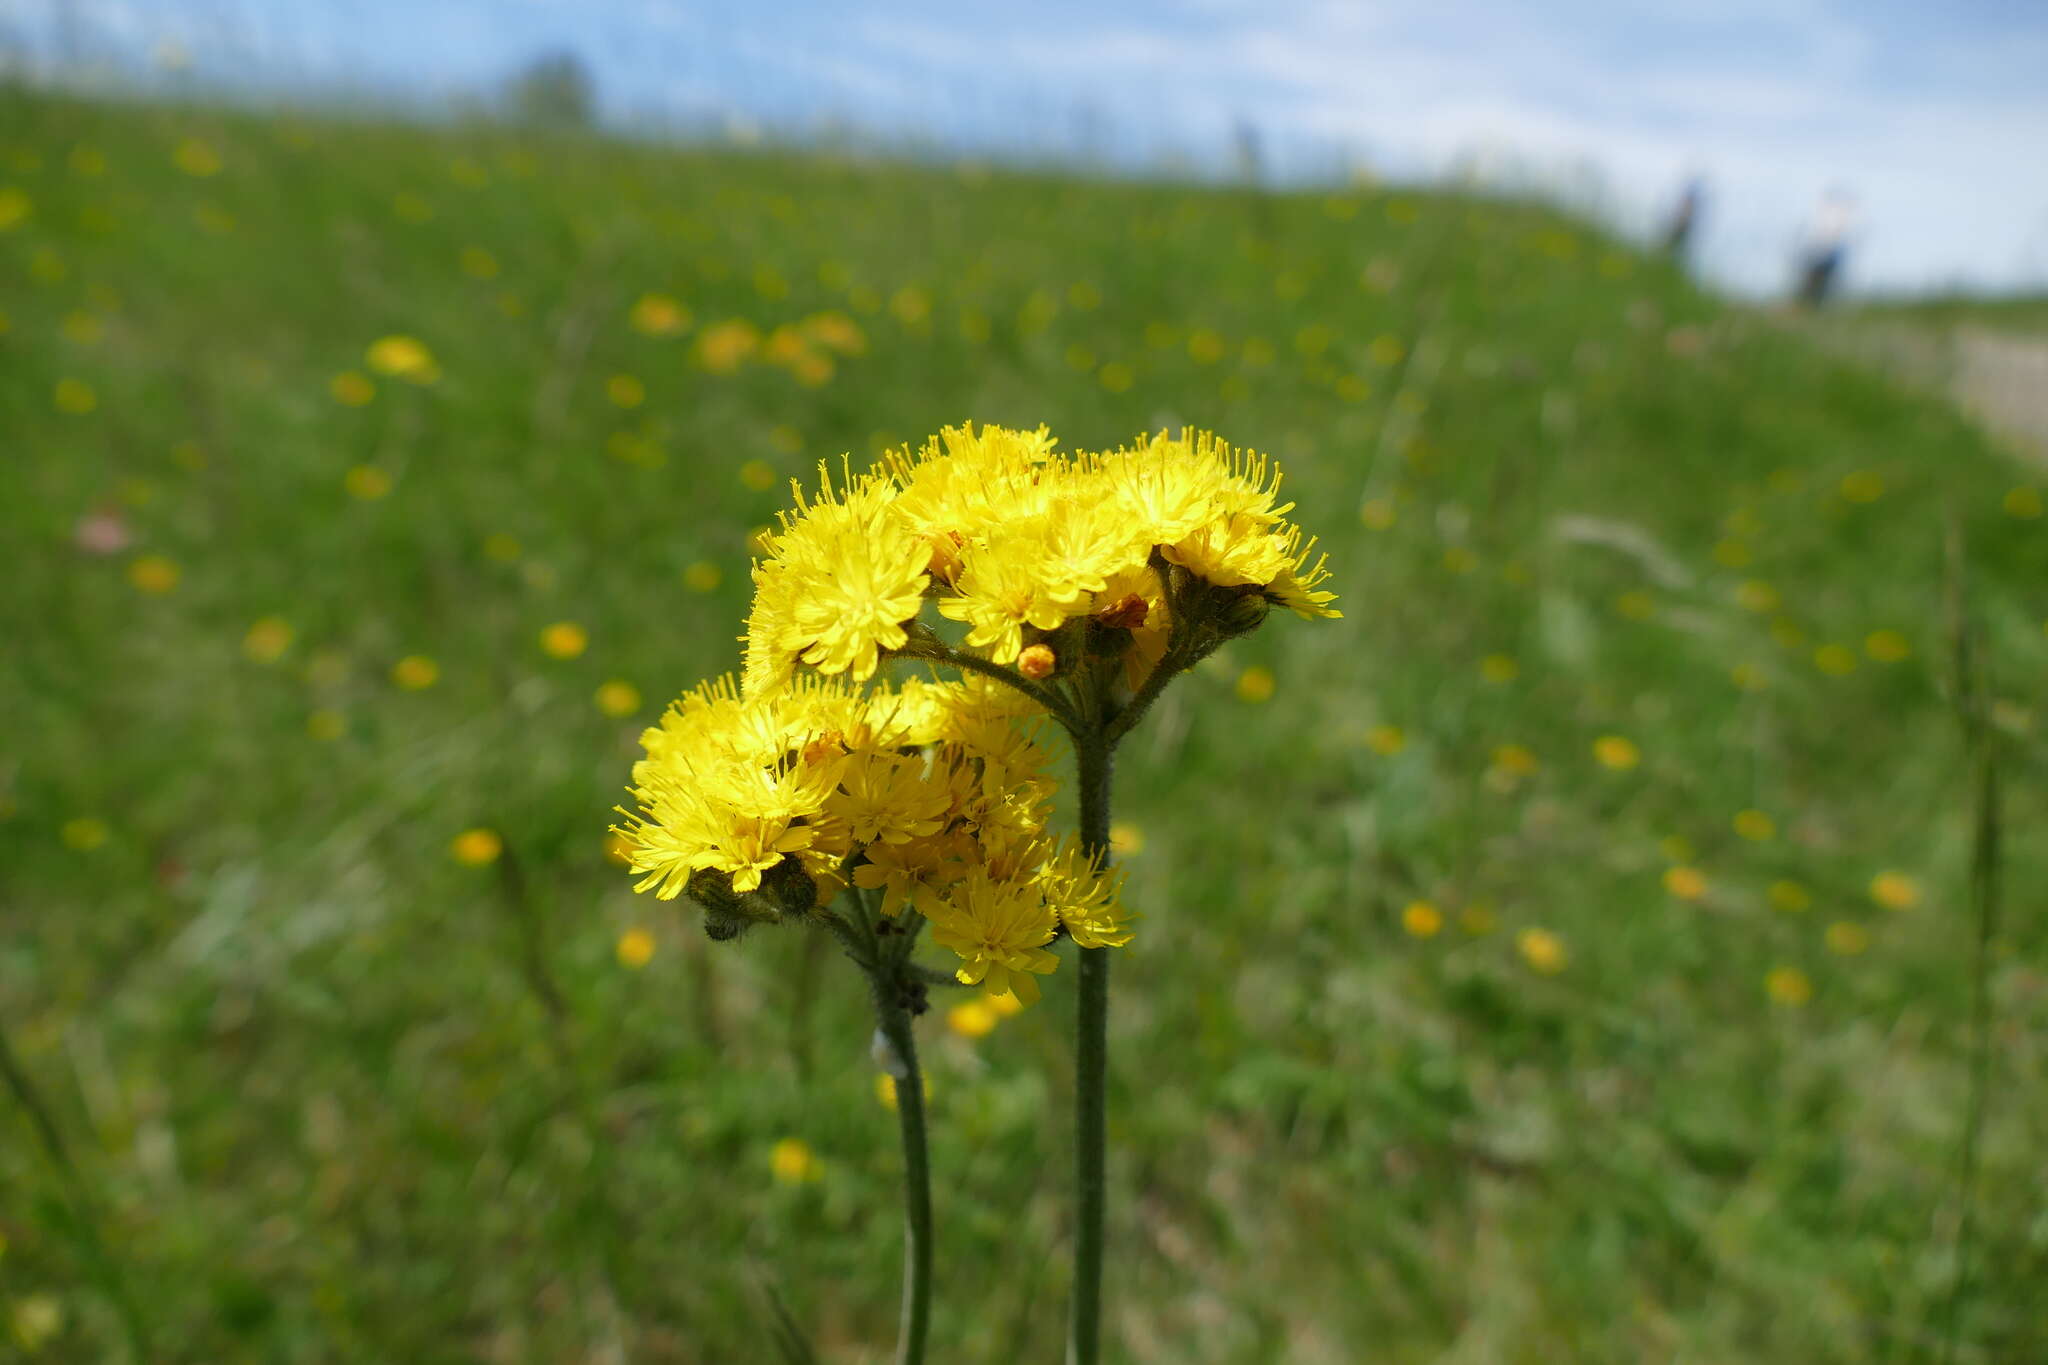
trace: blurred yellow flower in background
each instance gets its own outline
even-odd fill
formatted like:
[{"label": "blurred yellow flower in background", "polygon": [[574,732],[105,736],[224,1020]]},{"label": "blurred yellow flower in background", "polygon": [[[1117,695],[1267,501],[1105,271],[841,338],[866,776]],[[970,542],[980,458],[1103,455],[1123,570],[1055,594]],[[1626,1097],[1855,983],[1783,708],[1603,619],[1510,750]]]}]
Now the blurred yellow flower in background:
[{"label": "blurred yellow flower in background", "polygon": [[1397,516],[1396,506],[1391,499],[1381,497],[1368,499],[1360,506],[1360,520],[1365,527],[1372,530],[1386,530],[1395,523]]},{"label": "blurred yellow flower in background", "polygon": [[646,398],[646,390],[643,382],[633,375],[621,373],[611,376],[606,382],[606,393],[609,400],[620,408],[630,409],[642,405]]},{"label": "blurred yellow flower in background", "polygon": [[494,862],[502,855],[503,845],[501,837],[491,829],[479,827],[464,831],[450,842],[450,853],[455,861],[465,866],[480,867]]},{"label": "blurred yellow flower in background", "polygon": [[709,593],[719,587],[723,579],[722,572],[716,564],[702,560],[693,562],[684,569],[683,581],[690,590],[700,593]]},{"label": "blurred yellow flower in background", "polygon": [[1647,591],[1633,590],[1617,596],[1614,606],[1617,613],[1627,619],[1641,621],[1650,620],[1656,613],[1656,601]]},{"label": "blurred yellow flower in background", "polygon": [[1511,656],[1503,654],[1489,654],[1481,660],[1481,675],[1486,682],[1494,684],[1503,684],[1515,680],[1519,673],[1519,665],[1516,659]]},{"label": "blurred yellow flower in background", "polygon": [[1271,699],[1276,689],[1276,679],[1271,670],[1263,666],[1255,665],[1244,670],[1235,681],[1235,693],[1239,699],[1248,703],[1262,703]]},{"label": "blurred yellow flower in background", "polygon": [[1404,930],[1412,936],[1419,938],[1433,937],[1442,930],[1444,919],[1442,912],[1433,904],[1425,900],[1416,900],[1407,904],[1400,915]]},{"label": "blurred yellow flower in background", "polygon": [[1739,585],[1735,595],[1738,605],[1748,611],[1761,614],[1776,611],[1781,600],[1775,588],[1767,582],[1757,579],[1748,579]]},{"label": "blurred yellow flower in background", "polygon": [[1830,643],[1821,646],[1814,653],[1814,664],[1821,672],[1830,676],[1845,676],[1855,671],[1857,667],[1856,654],[1846,646],[1838,643]]},{"label": "blurred yellow flower in background", "polygon": [[614,679],[606,682],[597,689],[594,699],[598,707],[605,715],[620,718],[632,715],[640,709],[642,699],[639,690],[630,683],[623,680]]},{"label": "blurred yellow flower in background", "polygon": [[281,618],[272,616],[259,619],[251,625],[245,635],[242,648],[246,657],[257,663],[273,663],[289,649],[294,637],[293,627]]},{"label": "blurred yellow flower in background", "polygon": [[1392,756],[1402,752],[1406,745],[1406,735],[1398,725],[1380,724],[1369,728],[1365,734],[1365,741],[1368,747],[1381,756]]},{"label": "blurred yellow flower in background", "polygon": [[1663,876],[1663,884],[1668,893],[1681,900],[1694,901],[1701,899],[1706,893],[1708,885],[1705,875],[1696,867],[1682,865],[1668,868]]},{"label": "blurred yellow flower in background", "polygon": [[65,1317],[62,1301],[54,1294],[40,1292],[23,1295],[9,1306],[8,1327],[15,1342],[28,1354],[36,1354],[63,1330]]},{"label": "blurred yellow flower in background", "polygon": [[1813,987],[1808,975],[1797,967],[1781,965],[1770,969],[1765,978],[1766,993],[1774,1003],[1792,1007],[1803,1006],[1809,1002],[1813,993]]},{"label": "blurred yellow flower in background", "polygon": [[348,470],[344,477],[344,487],[348,494],[360,500],[371,501],[381,499],[390,493],[393,483],[389,473],[377,467],[368,465],[357,465]]},{"label": "blurred yellow flower in background", "polygon": [[[884,1108],[893,1112],[898,1108],[897,1081],[893,1077],[885,1073],[878,1073],[875,1079],[875,1093],[878,1101]],[[928,1102],[933,1090],[930,1073],[927,1071],[922,1073],[922,1089],[925,1097]]]},{"label": "blurred yellow flower in background", "polygon": [[188,175],[204,178],[217,174],[221,171],[223,164],[221,156],[210,144],[196,137],[187,137],[177,143],[173,152],[173,161],[177,168]]},{"label": "blurred yellow flower in background", "polygon": [[1869,946],[1869,933],[1862,925],[1849,921],[1837,921],[1829,925],[1825,933],[1825,942],[1830,951],[1842,956],[1853,956],[1863,953]]},{"label": "blurred yellow flower in background", "polygon": [[365,360],[370,370],[383,375],[423,384],[435,382],[440,373],[434,357],[422,341],[407,335],[388,335],[375,341],[366,349]]},{"label": "blurred yellow flower in background", "polygon": [[1533,927],[1521,930],[1516,937],[1517,951],[1531,969],[1544,974],[1557,974],[1567,966],[1567,953],[1562,941],[1557,935],[1545,929]]},{"label": "blurred yellow flower in background", "polygon": [[1911,876],[1895,871],[1884,871],[1874,877],[1869,886],[1869,893],[1874,901],[1885,908],[1897,911],[1912,909],[1919,904],[1921,897],[1919,885]]},{"label": "blurred yellow flower in background", "polygon": [[458,265],[463,274],[473,279],[484,280],[495,278],[500,272],[499,262],[493,253],[481,247],[472,245],[463,247],[458,257]]},{"label": "blurred yellow flower in background", "polygon": [[1774,909],[1788,913],[1799,913],[1808,910],[1812,903],[1811,893],[1799,882],[1787,879],[1781,879],[1771,883],[1767,891],[1767,898]]},{"label": "blurred yellow flower in background", "polygon": [[104,845],[110,837],[110,829],[104,821],[91,817],[79,817],[66,821],[60,828],[60,839],[67,847],[77,851],[91,851]]},{"label": "blurred yellow flower in background", "polygon": [[164,595],[174,590],[180,581],[181,571],[178,565],[168,557],[152,554],[136,558],[128,565],[127,576],[132,586],[142,592],[153,595]]},{"label": "blurred yellow flower in background", "polygon": [[542,629],[538,637],[540,648],[550,657],[559,660],[570,660],[578,657],[586,651],[588,644],[588,634],[584,627],[574,621],[563,621],[550,624]]},{"label": "blurred yellow flower in background", "polygon": [[329,392],[336,401],[346,406],[359,407],[367,405],[374,399],[376,388],[373,381],[358,371],[348,370],[336,374],[329,382]]},{"label": "blurred yellow flower in background", "polygon": [[823,1172],[822,1163],[807,1143],[798,1138],[790,1137],[778,1140],[772,1147],[770,1155],[771,1172],[777,1182],[790,1185],[813,1183],[821,1179]]},{"label": "blurred yellow flower in background", "polygon": [[691,321],[689,310],[672,296],[655,293],[642,295],[629,312],[629,325],[635,330],[649,337],[661,338],[672,337],[687,329]]},{"label": "blurred yellow flower in background", "polygon": [[622,966],[636,970],[646,966],[654,954],[656,947],[654,936],[645,928],[635,927],[622,932],[616,944],[615,951],[617,960]]},{"label": "blurred yellow flower in background", "polygon": [[2044,509],[2042,494],[2030,485],[2012,488],[2003,498],[2002,505],[2005,512],[2013,518],[2030,520],[2041,518]]},{"label": "blurred yellow flower in background", "polygon": [[1491,907],[1484,902],[1475,902],[1461,910],[1459,917],[1460,930],[1471,936],[1481,936],[1491,932],[1497,927],[1497,919]]},{"label": "blurred yellow flower in background", "polygon": [[1776,824],[1766,812],[1751,808],[1738,811],[1731,822],[1736,835],[1753,842],[1767,842],[1776,836]]},{"label": "blurred yellow flower in background", "polygon": [[391,675],[393,682],[402,689],[416,691],[431,687],[439,680],[439,667],[431,658],[420,655],[411,655],[400,659],[392,668]]},{"label": "blurred yellow flower in background", "polygon": [[757,491],[765,491],[773,487],[776,481],[776,473],[774,467],[764,460],[754,459],[746,462],[739,467],[738,476],[741,483],[748,488]]},{"label": "blurred yellow flower in background", "polygon": [[1000,1021],[1000,1016],[984,997],[950,1007],[946,1015],[947,1026],[957,1035],[971,1039],[983,1038],[991,1033]]},{"label": "blurred yellow flower in background", "polygon": [[711,326],[698,337],[696,349],[697,362],[704,368],[714,373],[734,373],[759,350],[761,340],[759,329],[746,319],[732,319]]},{"label": "blurred yellow flower in background", "polygon": [[346,719],[339,711],[324,708],[315,710],[308,715],[306,726],[308,735],[316,741],[329,742],[340,739],[346,732]]},{"label": "blurred yellow flower in background", "polygon": [[1866,654],[1875,661],[1886,663],[1902,662],[1911,656],[1911,646],[1904,634],[1893,629],[1881,629],[1871,632],[1865,639],[1864,646]]},{"label": "blurred yellow flower in background", "polygon": [[53,403],[58,410],[73,415],[88,415],[98,407],[98,396],[91,386],[80,380],[67,377],[59,380],[53,391]]},{"label": "blurred yellow flower in background", "polygon": [[1593,746],[1594,757],[1603,766],[1616,771],[1634,769],[1640,763],[1640,749],[1631,739],[1617,735],[1605,735],[1596,739]]},{"label": "blurred yellow flower in background", "polygon": [[1141,853],[1146,845],[1142,830],[1135,824],[1128,822],[1115,822],[1110,826],[1109,841],[1112,854],[1119,857],[1130,857]]}]

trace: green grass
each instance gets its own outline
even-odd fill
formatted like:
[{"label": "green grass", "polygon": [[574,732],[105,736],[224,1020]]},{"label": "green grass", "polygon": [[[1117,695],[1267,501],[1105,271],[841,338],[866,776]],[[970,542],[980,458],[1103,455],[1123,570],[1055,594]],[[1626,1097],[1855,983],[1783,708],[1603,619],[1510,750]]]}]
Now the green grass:
[{"label": "green grass", "polygon": [[1849,310],[1852,317],[1874,320],[1911,322],[1938,327],[1977,326],[2013,331],[2038,332],[2048,328],[2048,295],[2036,293],[2005,296],[1945,295],[1921,299],[1869,301],[1857,304]]},{"label": "green grass", "polygon": [[[1129,889],[1143,932],[1116,968],[1109,1334],[1119,1360],[1896,1362],[1932,1358],[1951,1281],[1969,1024],[1968,767],[1944,688],[1943,519],[1965,529],[2007,757],[2010,922],[1992,957],[1996,1027],[1963,1361],[2044,1358],[2047,938],[2028,898],[2048,873],[2038,709],[2048,654],[2048,539],[2001,505],[2022,476],[1958,417],[1698,292],[1671,271],[1540,207],[1394,189],[1286,197],[833,159],[88,104],[0,93],[0,630],[0,1018],[97,1192],[105,1237],[163,1361],[755,1361],[770,1358],[766,1280],[833,1361],[886,1358],[900,1252],[893,1122],[877,1103],[860,984],[814,938],[707,943],[686,907],[633,896],[603,843],[642,726],[667,696],[736,663],[751,534],[783,501],[774,482],[965,419],[1039,424],[1081,448],[1188,421],[1271,451],[1336,566],[1342,622],[1277,621],[1177,686],[1125,749],[1117,815],[1142,834]],[[1037,1008],[972,1041],[927,1017],[941,1242],[935,1359],[1054,1361],[1062,1349],[1072,966]],[[0,1115],[0,1334],[51,1295],[64,1317],[41,1360],[120,1360],[120,1331],[29,1122]],[[697,337],[734,317],[766,330],[829,308],[866,335],[822,385],[758,359],[728,375],[698,364]],[[442,372],[431,386],[382,377],[360,408],[329,392],[387,334],[419,337]],[[627,325],[643,293],[682,299],[695,325],[664,341]],[[770,1145],[796,1135],[817,1153],[821,1179],[777,1184]],[[449,841],[481,825],[506,839],[495,868],[459,865]],[[77,523],[99,510],[133,538],[118,554],[81,551]],[[277,616],[293,638],[272,663],[244,654],[251,624]],[[1516,944],[1538,928],[1563,944],[1563,971],[1533,971]],[[590,634],[580,658],[549,658],[538,633],[567,619]],[[1881,909],[1868,888],[1885,871],[1914,879],[1916,907]],[[432,688],[395,688],[392,665],[417,653],[440,666]],[[592,702],[616,678],[647,698],[626,720]],[[1277,676],[1269,703],[1239,701],[1234,682],[1253,665]],[[140,555],[179,569],[169,593],[130,583]],[[1766,974],[1804,972],[1811,1000],[1773,1004]],[[1595,762],[1603,734],[1640,746],[1631,771]],[[630,928],[656,939],[639,971],[614,953]],[[215,175],[174,164],[185,138],[218,155]],[[1440,934],[1403,931],[1414,900],[1442,909]],[[1696,902],[1666,889],[1674,861],[1704,874]],[[387,497],[351,496],[356,466],[389,475]],[[1513,743],[1540,766],[1510,780],[1493,755]],[[1899,631],[1910,657],[1872,659],[1874,631]],[[1805,887],[1811,909],[1773,909],[1777,880]],[[1737,837],[1743,809],[1770,815],[1774,839]],[[618,373],[645,385],[631,411],[606,396]],[[1745,580],[1771,585],[1775,610],[1740,605]]]}]

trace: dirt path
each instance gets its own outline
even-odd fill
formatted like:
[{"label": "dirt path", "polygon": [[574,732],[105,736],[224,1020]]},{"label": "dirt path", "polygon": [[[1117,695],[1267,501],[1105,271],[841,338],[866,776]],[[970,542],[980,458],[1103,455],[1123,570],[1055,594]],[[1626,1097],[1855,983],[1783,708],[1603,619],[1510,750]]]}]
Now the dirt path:
[{"label": "dirt path", "polygon": [[1849,319],[1820,321],[1812,330],[1822,343],[1888,369],[1911,383],[1944,391],[1978,422],[2001,438],[2021,457],[2048,467],[2048,335],[1967,324],[1945,327]]}]

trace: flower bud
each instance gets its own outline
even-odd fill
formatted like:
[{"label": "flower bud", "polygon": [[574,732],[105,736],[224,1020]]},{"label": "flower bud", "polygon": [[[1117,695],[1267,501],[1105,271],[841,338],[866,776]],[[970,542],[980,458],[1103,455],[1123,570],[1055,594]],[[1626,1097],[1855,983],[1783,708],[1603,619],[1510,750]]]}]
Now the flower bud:
[{"label": "flower bud", "polygon": [[1035,644],[1023,649],[1018,660],[1018,669],[1025,677],[1035,681],[1047,678],[1055,671],[1057,660],[1053,650],[1044,644]]},{"label": "flower bud", "polygon": [[815,909],[818,899],[816,884],[795,856],[787,856],[764,875],[759,893],[784,915],[801,917],[807,916]]},{"label": "flower bud", "polygon": [[1265,620],[1270,611],[1270,605],[1264,597],[1255,592],[1235,597],[1216,616],[1217,627],[1228,635],[1243,635],[1257,629]]},{"label": "flower bud", "polygon": [[796,862],[787,858],[764,877],[761,891],[742,894],[733,891],[729,874],[703,868],[691,875],[686,887],[687,894],[705,913],[704,927],[708,937],[719,942],[734,940],[755,924],[780,922],[785,913],[805,914],[815,902],[815,887],[797,864],[794,868],[795,877],[809,887],[809,904],[803,904],[801,887],[791,884],[784,868]]}]

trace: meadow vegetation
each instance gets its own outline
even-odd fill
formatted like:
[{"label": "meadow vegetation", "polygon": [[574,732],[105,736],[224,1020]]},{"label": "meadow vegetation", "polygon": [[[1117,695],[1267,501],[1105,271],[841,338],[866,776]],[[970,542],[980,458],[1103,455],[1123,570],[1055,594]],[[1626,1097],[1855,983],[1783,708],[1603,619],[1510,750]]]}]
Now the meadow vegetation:
[{"label": "meadow vegetation", "polygon": [[[0,91],[0,1027],[83,1179],[69,1182],[15,1091],[0,1109],[0,1339],[42,1361],[120,1360],[125,1296],[159,1360],[728,1362],[770,1359],[770,1291],[835,1362],[884,1358],[901,1251],[895,1147],[861,998],[819,934],[708,942],[688,905],[635,896],[606,839],[642,730],[680,689],[737,666],[754,536],[821,459],[867,458],[961,419],[1038,426],[1091,449],[1188,422],[1273,454],[1334,569],[1344,620],[1237,641],[1170,692],[1122,756],[1116,837],[1138,921],[1111,1018],[1111,1358],[1189,1362],[1914,1361],[1942,1352],[1957,1269],[1957,1156],[1970,1100],[1970,776],[1952,693],[1945,537],[1961,536],[2003,765],[2010,914],[1989,958],[1993,1032],[1969,1286],[1953,1322],[1957,1361],[2048,1359],[2048,999],[2041,679],[2048,674],[2044,483],[1951,411],[1699,291],[1674,269],[1543,206],[1388,185],[1286,194],[829,155],[94,103]],[[1053,1361],[1063,1337],[1071,983],[1065,971],[1022,1013],[960,991],[922,1020],[940,1231],[934,1359]]]}]

